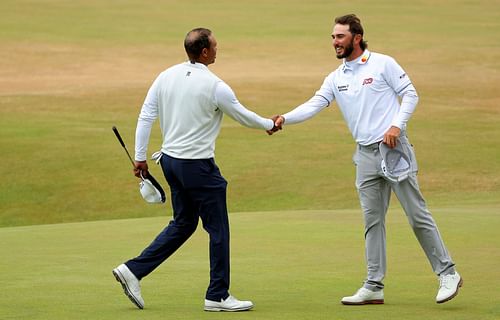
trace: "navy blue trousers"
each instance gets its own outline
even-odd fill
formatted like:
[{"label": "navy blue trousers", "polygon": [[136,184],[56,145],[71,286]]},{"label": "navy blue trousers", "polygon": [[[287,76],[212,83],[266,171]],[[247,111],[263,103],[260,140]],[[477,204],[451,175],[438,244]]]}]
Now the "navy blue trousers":
[{"label": "navy blue trousers", "polygon": [[230,237],[226,198],[227,181],[223,177],[213,159],[177,159],[164,154],[161,159],[161,166],[171,191],[171,199],[173,210],[173,219],[167,226],[139,256],[126,262],[127,266],[139,280],[146,276],[168,258],[194,233],[201,217],[204,229],[209,233],[210,281],[206,294],[206,299],[217,301],[229,297],[230,271],[230,254],[229,243]]}]

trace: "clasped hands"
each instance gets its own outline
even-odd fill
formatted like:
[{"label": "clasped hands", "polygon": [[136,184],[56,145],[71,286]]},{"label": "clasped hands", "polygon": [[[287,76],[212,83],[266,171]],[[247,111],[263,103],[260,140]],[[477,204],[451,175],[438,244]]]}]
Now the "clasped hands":
[{"label": "clasped hands", "polygon": [[286,119],[282,116],[280,115],[276,115],[270,118],[273,120],[274,125],[272,129],[266,131],[268,135],[271,135],[280,130],[282,130],[282,125],[284,124],[285,120]]}]

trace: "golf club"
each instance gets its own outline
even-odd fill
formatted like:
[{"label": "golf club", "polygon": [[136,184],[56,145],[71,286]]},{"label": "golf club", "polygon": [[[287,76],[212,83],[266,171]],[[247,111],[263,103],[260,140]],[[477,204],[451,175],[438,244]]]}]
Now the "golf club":
[{"label": "golf club", "polygon": [[[140,187],[141,194],[146,201],[152,203],[164,203],[166,199],[165,193],[161,186],[156,180],[148,171],[144,171],[144,176],[141,170],[140,175],[141,180]],[[135,164],[127,149],[125,144],[116,126],[113,126],[112,129],[115,134],[121,145],[125,151],[134,169],[136,168]]]},{"label": "golf club", "polygon": [[129,153],[123,140],[122,139],[120,134],[116,126],[113,126],[112,129],[115,134],[121,145],[124,149],[129,159],[132,164],[132,165],[135,169],[135,164]]}]

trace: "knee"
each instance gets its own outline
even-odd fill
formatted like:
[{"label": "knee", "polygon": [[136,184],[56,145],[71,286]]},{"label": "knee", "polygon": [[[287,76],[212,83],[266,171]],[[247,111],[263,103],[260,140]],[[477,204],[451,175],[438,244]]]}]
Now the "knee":
[{"label": "knee", "polygon": [[376,225],[383,224],[384,222],[384,217],[385,215],[383,211],[373,208],[363,207],[363,213],[366,230]]},{"label": "knee", "polygon": [[198,223],[198,220],[187,221],[185,220],[175,219],[170,222],[170,226],[182,232],[182,233],[190,236],[191,235],[196,231]]},{"label": "knee", "polygon": [[220,226],[217,228],[209,228],[205,227],[205,229],[209,235],[210,237],[210,242],[214,245],[225,245],[230,242],[229,241],[230,235],[229,231],[229,227],[224,225],[225,226]]},{"label": "knee", "polygon": [[407,215],[408,221],[413,230],[420,229],[434,229],[435,227],[435,223],[430,212],[426,211],[425,211],[418,214],[409,214]]}]

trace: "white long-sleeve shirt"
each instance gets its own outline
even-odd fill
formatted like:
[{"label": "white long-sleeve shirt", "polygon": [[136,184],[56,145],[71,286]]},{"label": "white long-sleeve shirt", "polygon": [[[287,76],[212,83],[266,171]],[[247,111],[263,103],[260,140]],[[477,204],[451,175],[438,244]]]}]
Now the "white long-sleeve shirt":
[{"label": "white long-sleeve shirt", "polygon": [[[285,124],[299,123],[312,117],[335,100],[340,109],[353,137],[358,144],[367,145],[381,141],[384,135],[392,125],[404,130],[418,102],[418,95],[408,76],[394,59],[386,55],[375,53],[366,50],[359,58],[350,62],[346,61],[326,77],[320,89],[308,101],[283,115],[285,119]],[[398,96],[402,98],[400,104]]]},{"label": "white long-sleeve shirt", "polygon": [[181,159],[206,159],[214,157],[215,149],[215,141],[219,133],[222,119],[223,112],[244,126],[260,129],[270,130],[274,125],[272,120],[263,118],[246,108],[239,102],[231,88],[208,69],[204,64],[186,62],[171,67],[160,74],[153,83],[147,94],[139,116],[136,130],[135,153],[135,160],[142,161],[147,159],[147,148],[153,123],[158,117],[163,137],[162,152],[170,156]]}]

